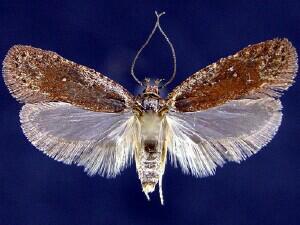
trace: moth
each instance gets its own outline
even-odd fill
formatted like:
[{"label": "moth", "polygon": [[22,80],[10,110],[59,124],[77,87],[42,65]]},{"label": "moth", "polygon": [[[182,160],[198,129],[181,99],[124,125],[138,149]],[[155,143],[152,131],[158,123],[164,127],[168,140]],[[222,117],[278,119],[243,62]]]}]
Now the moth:
[{"label": "moth", "polygon": [[[156,13],[157,19],[154,29],[134,60],[131,72],[135,80],[144,87],[144,92],[135,97],[121,85],[96,71],[68,60],[54,52],[23,45],[15,45],[8,52],[3,63],[3,78],[10,92],[18,101],[24,104],[20,112],[20,121],[24,134],[33,145],[53,159],[69,164],[81,165],[89,175],[97,174],[108,177],[114,177],[127,167],[134,161],[142,189],[148,199],[159,183],[160,200],[163,205],[162,180],[168,155],[171,164],[180,167],[184,173],[200,177],[213,175],[217,167],[229,161],[239,162],[256,153],[274,137],[282,120],[282,107],[279,97],[293,84],[297,71],[297,54],[295,49],[287,39],[275,39],[248,46],[233,55],[223,58],[191,75],[163,99],[158,91],[171,82],[176,72],[176,60],[174,48],[158,22],[161,14]],[[160,79],[153,81],[147,78],[141,82],[134,74],[135,61],[158,28],[170,46],[173,54],[174,68],[172,77],[167,83]]]}]

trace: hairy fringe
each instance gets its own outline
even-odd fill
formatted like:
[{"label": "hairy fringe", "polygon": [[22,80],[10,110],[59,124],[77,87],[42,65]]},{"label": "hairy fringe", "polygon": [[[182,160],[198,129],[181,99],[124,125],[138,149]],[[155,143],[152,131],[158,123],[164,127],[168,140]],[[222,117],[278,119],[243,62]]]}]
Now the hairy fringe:
[{"label": "hairy fringe", "polygon": [[20,45],[15,45],[11,48],[10,48],[2,64],[3,65],[2,70],[4,81],[11,95],[15,98],[20,102],[23,103],[28,102],[32,103],[46,101],[47,97],[26,87],[26,85],[20,85],[22,84],[21,77],[16,74],[16,66],[24,66],[17,60],[22,60],[20,59],[19,59],[20,55],[16,54],[19,51],[17,50],[23,46]]},{"label": "hairy fringe", "polygon": [[[288,39],[282,39],[282,41],[286,44],[288,49],[289,49],[289,53],[287,56],[287,62],[286,64],[287,68],[278,71],[279,73],[273,80],[267,79],[271,80],[259,89],[253,90],[246,96],[242,98],[262,98],[269,97],[278,98],[284,93],[282,92],[286,90],[291,86],[292,86],[295,81],[294,80],[297,74],[298,70],[298,57],[296,49]],[[281,40],[279,39],[274,39],[277,40]]]},{"label": "hairy fringe", "polygon": [[[281,123],[282,117],[280,101],[276,101],[276,105],[265,105],[272,111],[272,115],[266,123],[260,127],[260,129],[251,134],[241,134],[236,137],[229,137],[218,139],[212,139],[200,137],[195,130],[192,130],[184,125],[179,119],[178,121],[172,117],[167,117],[168,129],[168,139],[169,155],[171,163],[176,167],[179,165],[185,174],[191,174],[197,177],[203,177],[211,175],[214,175],[217,166],[223,166],[228,161],[240,162],[250,156],[256,153],[268,143],[275,135]],[[191,137],[196,137],[201,140],[197,144]],[[263,103],[268,104],[267,100]]]},{"label": "hairy fringe", "polygon": [[51,103],[29,104],[24,105],[20,113],[21,126],[25,135],[34,146],[50,157],[58,161],[68,164],[74,164],[85,167],[85,171],[90,175],[98,174],[107,177],[114,177],[120,173],[124,169],[131,164],[134,152],[132,148],[136,143],[138,135],[137,135],[136,131],[138,131],[137,124],[134,117],[132,116],[125,122],[116,127],[112,127],[106,131],[102,131],[106,136],[101,139],[97,138],[89,140],[70,140],[54,136],[46,132],[39,130],[39,124],[36,123],[34,118],[38,117],[40,112],[57,107],[69,106],[69,104],[60,102],[59,103],[49,102]]}]

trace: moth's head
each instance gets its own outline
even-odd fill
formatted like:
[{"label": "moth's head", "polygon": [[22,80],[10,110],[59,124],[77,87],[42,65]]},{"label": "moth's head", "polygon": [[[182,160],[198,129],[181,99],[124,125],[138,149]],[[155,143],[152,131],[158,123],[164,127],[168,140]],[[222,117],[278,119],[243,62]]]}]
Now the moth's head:
[{"label": "moth's head", "polygon": [[143,92],[144,95],[154,95],[159,97],[160,81],[161,83],[162,79],[157,79],[153,81],[152,82],[150,78],[145,78],[143,84],[143,85],[145,88]]}]

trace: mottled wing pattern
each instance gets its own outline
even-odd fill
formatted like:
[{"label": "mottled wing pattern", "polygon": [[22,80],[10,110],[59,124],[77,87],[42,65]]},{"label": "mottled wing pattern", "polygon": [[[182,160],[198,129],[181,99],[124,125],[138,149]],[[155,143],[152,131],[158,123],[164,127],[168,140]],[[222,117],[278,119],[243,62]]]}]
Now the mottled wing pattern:
[{"label": "mottled wing pattern", "polygon": [[134,116],[132,112],[127,111],[116,113],[95,112],[83,109],[65,102],[50,102],[48,103],[37,103],[24,105],[21,111],[20,116],[23,132],[32,144],[49,156],[59,161],[69,164],[73,163],[79,165],[84,166],[89,175],[98,174],[109,177],[114,177],[130,164],[132,160],[135,146],[139,143],[139,124]]},{"label": "mottled wing pattern", "polygon": [[67,102],[80,107],[94,111],[109,112],[120,112],[132,104],[132,95],[121,86],[112,80],[94,70],[67,60],[53,52],[27,46],[17,45],[10,49],[3,63],[3,74],[5,82],[13,96],[20,101],[26,103],[46,102],[57,101]]},{"label": "mottled wing pattern", "polygon": [[185,173],[189,172],[196,176],[205,176],[214,174],[217,165],[221,166],[227,161],[239,162],[256,153],[273,138],[277,131],[282,119],[281,104],[279,98],[283,90],[287,89],[292,84],[297,71],[297,55],[293,46],[285,39],[281,40],[276,39],[247,47],[234,55],[219,61],[211,65],[191,76],[173,91],[169,96],[170,112],[166,117],[168,124],[168,145],[171,161],[175,166],[179,164]]},{"label": "mottled wing pattern", "polygon": [[170,93],[168,97],[168,104],[173,106],[177,111],[188,112],[203,110],[223,104],[229,101],[249,96],[253,97],[260,97],[267,96],[278,97],[282,91],[287,89],[293,82],[297,69],[297,54],[295,49],[287,39],[276,39],[249,46],[229,57],[220,59],[219,61],[208,66],[192,75]]}]

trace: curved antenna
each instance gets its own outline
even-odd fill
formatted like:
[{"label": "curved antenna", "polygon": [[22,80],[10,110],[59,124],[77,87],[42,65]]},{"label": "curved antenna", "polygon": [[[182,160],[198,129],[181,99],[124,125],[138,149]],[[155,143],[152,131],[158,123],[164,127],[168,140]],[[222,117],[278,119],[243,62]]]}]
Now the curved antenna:
[{"label": "curved antenna", "polygon": [[[159,18],[161,15],[162,14],[157,14],[157,11],[155,11],[156,16],[158,17],[157,22],[157,26],[159,29],[159,30],[164,37],[168,44],[170,48],[172,53],[173,63],[173,72],[170,78],[166,83],[159,87],[161,88],[165,87],[173,81],[175,77],[176,73],[177,66],[176,61],[176,55],[175,50],[172,43],[171,42],[166,34],[161,27],[159,22]],[[164,11],[163,14],[165,14]]]},{"label": "curved antenna", "polygon": [[158,14],[156,10],[155,13],[157,20],[154,27],[151,32],[146,41],[139,50],[136,55],[133,61],[131,68],[131,74],[137,83],[141,85],[141,86],[145,86],[136,76],[134,72],[134,70],[136,62],[144,48],[146,47],[154,34],[157,28],[158,28],[161,33],[167,42],[171,49],[173,61],[173,72],[169,80],[164,84],[159,87],[160,88],[166,87],[168,84],[172,82],[175,77],[176,73],[176,57],[175,50],[171,42],[161,27],[159,22],[160,17],[165,14],[165,12],[159,13]]}]

